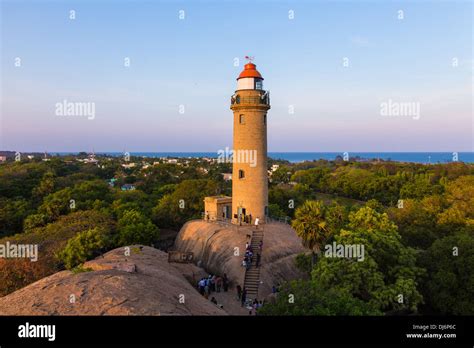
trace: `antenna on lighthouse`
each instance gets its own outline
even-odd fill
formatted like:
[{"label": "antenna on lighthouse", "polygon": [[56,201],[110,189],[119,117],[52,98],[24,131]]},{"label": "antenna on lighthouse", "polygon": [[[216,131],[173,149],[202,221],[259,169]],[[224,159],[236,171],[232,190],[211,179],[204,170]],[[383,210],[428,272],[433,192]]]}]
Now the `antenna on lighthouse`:
[{"label": "antenna on lighthouse", "polygon": [[253,62],[254,58],[253,56],[245,56],[245,59],[249,61],[251,64]]}]

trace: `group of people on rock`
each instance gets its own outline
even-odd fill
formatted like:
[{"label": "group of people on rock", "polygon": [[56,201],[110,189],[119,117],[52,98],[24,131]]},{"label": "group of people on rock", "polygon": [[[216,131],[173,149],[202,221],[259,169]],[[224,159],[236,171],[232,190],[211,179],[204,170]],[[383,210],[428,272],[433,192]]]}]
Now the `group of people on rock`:
[{"label": "group of people on rock", "polygon": [[200,293],[203,297],[204,296],[207,300],[213,291],[218,293],[222,290],[227,293],[229,286],[229,280],[225,272],[223,277],[216,275],[209,275],[206,279],[206,277],[201,278],[198,283],[197,286]]},{"label": "group of people on rock", "polygon": [[241,307],[245,307],[249,309],[249,315],[253,315],[252,314],[256,315],[259,308],[263,307],[263,301],[259,301],[255,299],[251,302],[247,301],[249,300],[247,296],[247,290],[245,287],[243,288],[239,285],[238,284],[236,288],[237,292],[237,300],[241,302]]}]

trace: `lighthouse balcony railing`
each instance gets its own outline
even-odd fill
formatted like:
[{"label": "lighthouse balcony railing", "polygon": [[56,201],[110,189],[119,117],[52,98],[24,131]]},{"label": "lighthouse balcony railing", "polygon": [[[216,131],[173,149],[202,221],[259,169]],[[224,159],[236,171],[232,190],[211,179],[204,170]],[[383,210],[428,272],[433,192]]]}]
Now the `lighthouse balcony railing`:
[{"label": "lighthouse balcony railing", "polygon": [[232,105],[236,104],[245,105],[269,105],[270,103],[270,97],[269,92],[264,93],[266,94],[262,94],[259,96],[243,96],[237,95],[232,97],[231,99],[231,103]]}]

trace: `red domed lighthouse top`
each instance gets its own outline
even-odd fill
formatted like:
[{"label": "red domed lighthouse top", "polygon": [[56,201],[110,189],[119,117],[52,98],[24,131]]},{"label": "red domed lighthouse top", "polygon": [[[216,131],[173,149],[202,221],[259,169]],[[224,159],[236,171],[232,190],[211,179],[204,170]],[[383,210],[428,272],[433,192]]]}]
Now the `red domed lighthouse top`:
[{"label": "red domed lighthouse top", "polygon": [[242,71],[237,79],[238,80],[242,78],[258,78],[262,80],[264,80],[260,73],[256,70],[256,65],[252,63],[248,63],[244,65],[244,70]]}]

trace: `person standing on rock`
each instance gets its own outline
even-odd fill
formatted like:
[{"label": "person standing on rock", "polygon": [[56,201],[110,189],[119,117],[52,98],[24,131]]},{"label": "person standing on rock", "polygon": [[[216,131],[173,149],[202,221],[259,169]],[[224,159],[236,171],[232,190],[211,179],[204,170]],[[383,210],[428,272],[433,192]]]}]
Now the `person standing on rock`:
[{"label": "person standing on rock", "polygon": [[225,272],[224,274],[223,279],[223,286],[224,292],[227,292],[228,290],[229,285],[229,281],[227,276]]},{"label": "person standing on rock", "polygon": [[246,301],[247,291],[245,287],[244,286],[241,296],[241,306],[243,307]]},{"label": "person standing on rock", "polygon": [[211,279],[211,291],[214,292],[216,291],[216,279],[217,279],[216,275],[213,275]]},{"label": "person standing on rock", "polygon": [[215,280],[216,292],[221,292],[222,284],[222,279],[219,275]]},{"label": "person standing on rock", "polygon": [[204,295],[205,289],[205,282],[204,278],[202,278],[199,283],[199,291],[201,295]]}]

